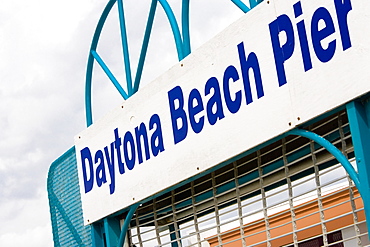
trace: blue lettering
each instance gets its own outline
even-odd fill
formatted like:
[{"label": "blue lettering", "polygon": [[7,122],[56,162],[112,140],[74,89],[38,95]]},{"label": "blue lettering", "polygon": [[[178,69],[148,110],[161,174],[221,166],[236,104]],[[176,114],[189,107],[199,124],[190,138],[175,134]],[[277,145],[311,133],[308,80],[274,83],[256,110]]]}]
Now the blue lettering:
[{"label": "blue lettering", "polygon": [[[279,86],[281,86],[287,83],[286,75],[285,73],[284,62],[292,56],[294,49],[295,44],[294,40],[294,36],[293,27],[291,22],[288,16],[284,14],[285,15],[280,15],[277,19],[269,24],[270,35],[271,39],[274,56]],[[281,45],[280,42],[279,35],[283,30],[286,36],[286,40],[285,44]]]},{"label": "blue lettering", "polygon": [[156,125],[156,128],[153,133],[151,137],[151,147],[153,155],[156,156],[161,152],[165,150],[164,147],[163,137],[162,132],[160,120],[159,116],[156,114],[154,114],[151,118],[149,124],[149,129],[152,130]]},{"label": "blue lettering", "polygon": [[[168,92],[168,96],[171,116],[172,128],[173,132],[174,142],[176,144],[185,139],[187,135],[188,128],[187,121],[187,117],[185,112],[183,108],[184,106],[184,102],[183,93],[181,87],[177,86],[176,87],[172,89]],[[182,121],[181,122],[181,127],[178,126],[178,120]],[[178,107],[175,106],[175,101],[178,102]]]},{"label": "blue lettering", "polygon": [[[224,118],[224,116],[221,98],[220,87],[217,78],[213,77],[212,77],[206,82],[205,89],[205,95],[209,94],[211,89],[213,89],[214,93],[208,101],[207,104],[207,114],[208,122],[212,125],[214,125],[217,121],[218,120]],[[212,110],[215,109],[215,112]]]},{"label": "blue lettering", "polygon": [[119,136],[118,129],[117,127],[114,131],[115,139],[114,144],[115,142],[115,147],[117,154],[118,165],[120,174],[124,174],[125,173],[124,164],[122,161],[121,148],[120,148],[122,144],[121,138]]},{"label": "blue lettering", "polygon": [[254,75],[255,85],[256,85],[257,97],[260,98],[264,96],[264,92],[262,82],[261,74],[259,65],[258,60],[256,55],[253,51],[248,55],[248,59],[246,59],[245,51],[243,42],[241,42],[238,46],[238,51],[240,64],[241,66],[243,82],[244,87],[244,91],[246,98],[246,104],[249,104],[253,102],[249,74],[249,70],[252,69]]},{"label": "blue lettering", "polygon": [[[87,193],[92,190],[94,181],[94,172],[92,158],[90,150],[88,147],[86,147],[80,151],[82,164],[83,177],[84,181],[84,185],[85,193]],[[90,178],[88,178],[86,167],[86,160],[88,160],[89,172]]]},{"label": "blue lettering", "polygon": [[235,83],[238,79],[239,81],[239,76],[237,71],[235,67],[231,65],[226,68],[226,69],[224,73],[223,82],[223,87],[225,100],[227,107],[231,113],[235,113],[240,109],[242,96],[241,97],[241,92],[240,90],[235,93],[235,100],[231,100],[231,96],[229,84],[231,78]]},{"label": "blue lettering", "polygon": [[[326,49],[323,48],[321,42],[322,40],[335,32],[334,24],[330,14],[328,10],[322,7],[320,7],[314,12],[311,23],[311,29],[312,41],[315,53],[318,58],[321,62],[327,62],[331,60],[335,52],[336,46],[336,40],[331,41]],[[319,30],[319,21],[321,20],[325,23],[325,27]]]},{"label": "blue lettering", "polygon": [[144,143],[144,147],[146,160],[150,159],[150,155],[148,139],[145,123],[141,123],[140,126],[135,128],[136,144],[137,144],[138,160],[140,165],[143,161],[142,155],[142,151],[141,136],[142,138]]},{"label": "blue lettering", "polygon": [[335,5],[337,14],[339,28],[341,36],[343,51],[351,47],[351,40],[349,34],[348,24],[347,19],[348,12],[353,9],[352,8],[351,1],[349,0],[334,0]]},{"label": "blue lettering", "polygon": [[[188,101],[189,120],[192,128],[195,133],[199,133],[203,129],[204,123],[204,116],[199,117],[199,121],[196,121],[195,116],[199,113],[204,110],[204,108],[201,96],[198,90],[197,89],[193,89],[190,93]],[[195,106],[194,104],[195,101]]]},{"label": "blue lettering", "polygon": [[124,148],[124,152],[125,162],[128,169],[131,170],[134,168],[135,164],[135,145],[133,137],[131,133],[132,132],[127,131],[124,136],[123,146]]},{"label": "blue lettering", "polygon": [[[123,138],[120,137],[118,128],[114,128],[114,141],[102,149],[95,152],[94,163],[93,162],[90,149],[86,147],[80,151],[82,164],[82,170],[84,182],[85,194],[93,189],[95,179],[98,187],[100,187],[107,182],[107,176],[106,169],[108,169],[110,179],[109,190],[111,195],[115,192],[116,180],[115,166],[117,165],[121,174],[125,174],[125,163],[128,170],[133,170],[138,159],[139,164],[143,163],[144,159],[143,157],[145,151],[145,160],[150,160],[150,146],[154,156],[165,150],[164,145],[160,119],[157,114],[153,114],[149,121],[149,129],[152,133],[150,143],[146,126],[143,122],[135,128],[135,136],[129,131],[126,132]],[[116,160],[115,155],[117,155],[117,162]],[[95,164],[96,170],[93,169]]]},{"label": "blue lettering", "polygon": [[[306,71],[310,70],[312,67],[312,63],[309,49],[308,42],[305,25],[304,21],[302,20],[297,23],[297,27],[299,39],[301,50],[302,60],[303,58],[304,70]],[[293,5],[294,13],[296,18],[302,15],[303,11],[302,10],[301,2],[297,2],[297,3]]]},{"label": "blue lettering", "polygon": [[[237,47],[240,68],[233,65],[227,66],[223,74],[221,89],[219,80],[215,77],[210,77],[204,85],[204,91],[194,88],[186,96],[180,86],[176,86],[167,92],[168,97],[174,144],[178,143],[186,139],[189,127],[195,133],[200,133],[205,127],[205,117],[210,125],[214,125],[225,116],[223,107],[226,106],[231,114],[237,113],[242,106],[242,101],[245,96],[247,106],[254,101],[253,95],[257,95],[257,99],[264,97],[264,91],[259,60],[254,52],[246,53],[244,43],[240,42]],[[295,34],[299,42],[304,71],[312,70],[313,66],[311,54],[315,54],[321,63],[326,63],[332,59],[336,51],[337,40],[329,37],[335,33],[334,19],[327,8],[319,7],[314,11],[310,22],[303,20],[303,10],[300,0],[293,5],[294,22],[284,13],[268,24],[279,88],[287,83],[287,78],[285,68],[285,62],[292,57],[295,47]],[[120,137],[118,128],[114,129],[114,140],[102,149],[96,151],[93,158],[89,147],[83,148],[80,152],[84,190],[86,194],[93,189],[95,182],[99,188],[107,182],[107,176],[106,169],[108,169],[110,179],[109,190],[112,195],[115,191],[115,170],[118,166],[119,173],[124,175],[126,167],[128,173],[135,168],[136,162],[140,164],[151,158],[151,152],[154,157],[165,150],[160,117],[154,113],[149,119],[149,131],[145,124],[141,123],[134,128],[135,132],[126,131],[124,137]],[[351,0],[333,0],[335,7],[343,51],[352,47],[348,24],[348,14],[352,9]],[[307,27],[310,31],[311,37],[307,36],[306,25],[312,25]],[[243,86],[239,84],[230,84],[238,81],[242,79]],[[312,47],[308,43],[312,41]],[[206,99],[201,98],[207,95]]]},{"label": "blue lettering", "polygon": [[102,151],[100,150],[99,150],[95,153],[95,157],[94,160],[96,165],[99,161],[99,164],[96,169],[96,180],[98,187],[101,187],[102,184],[107,182],[106,180],[106,176],[104,160],[104,156]]},{"label": "blue lettering", "polygon": [[110,155],[109,153],[108,146],[104,147],[104,151],[107,163],[110,176],[111,182],[109,186],[110,188],[110,194],[113,194],[115,190],[115,181],[114,164],[114,143],[113,141],[110,145]]}]

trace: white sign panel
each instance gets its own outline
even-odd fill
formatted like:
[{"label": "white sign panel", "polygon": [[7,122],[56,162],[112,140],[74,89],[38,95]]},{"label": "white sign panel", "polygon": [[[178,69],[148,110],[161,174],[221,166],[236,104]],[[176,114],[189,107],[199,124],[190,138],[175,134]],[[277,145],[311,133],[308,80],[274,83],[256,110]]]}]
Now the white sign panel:
[{"label": "white sign panel", "polygon": [[85,225],[91,223],[166,189],[279,135],[298,125],[370,91],[370,52],[369,48],[370,38],[370,17],[367,12],[370,7],[370,1],[358,0],[306,0],[302,1],[272,0],[264,2],[149,85],[76,137],[75,142]]}]

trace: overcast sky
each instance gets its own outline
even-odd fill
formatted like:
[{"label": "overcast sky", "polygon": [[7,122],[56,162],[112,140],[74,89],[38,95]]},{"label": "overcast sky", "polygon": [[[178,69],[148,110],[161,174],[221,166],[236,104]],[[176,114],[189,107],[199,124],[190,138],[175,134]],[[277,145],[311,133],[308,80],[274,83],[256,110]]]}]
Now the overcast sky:
[{"label": "overcast sky", "polygon": [[[73,137],[86,128],[84,106],[84,89],[86,65],[91,40],[98,20],[108,0],[27,0],[9,1],[1,0],[0,11],[0,171],[0,247],[18,246],[40,247],[53,245],[46,186],[47,173],[51,163],[73,145]],[[191,37],[193,50],[198,47],[242,15],[242,12],[233,5],[230,0],[191,0]],[[155,19],[152,37],[144,70],[142,85],[147,84],[177,62],[174,41],[163,11],[159,8]],[[134,74],[147,17],[150,0],[125,0],[125,4],[130,50]],[[112,12],[103,31],[98,51],[121,82],[124,77],[116,11]],[[93,91],[93,109],[94,119],[98,119],[123,100],[97,65],[94,70]],[[180,0],[169,1],[177,15],[180,11]]]}]

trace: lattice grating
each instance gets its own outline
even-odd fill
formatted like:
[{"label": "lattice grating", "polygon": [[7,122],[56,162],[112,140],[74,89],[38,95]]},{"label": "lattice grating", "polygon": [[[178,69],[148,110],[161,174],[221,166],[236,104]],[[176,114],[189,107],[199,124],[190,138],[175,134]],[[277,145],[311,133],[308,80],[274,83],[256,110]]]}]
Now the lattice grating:
[{"label": "lattice grating", "polygon": [[[198,179],[140,206],[130,224],[129,235],[130,246],[196,246],[200,247],[227,246],[315,246],[314,243],[321,243],[325,246],[369,246],[362,200],[357,190],[342,167],[328,151],[305,138],[288,136]],[[342,111],[306,127],[311,131],[323,136],[340,149],[348,158],[353,160],[353,148],[346,113]]]},{"label": "lattice grating", "polygon": [[53,233],[54,246],[58,247],[59,246],[92,246],[91,233],[91,226],[84,226],[83,221],[81,200],[78,182],[78,177],[76,157],[74,148],[71,148],[51,165],[49,170],[47,186]]}]

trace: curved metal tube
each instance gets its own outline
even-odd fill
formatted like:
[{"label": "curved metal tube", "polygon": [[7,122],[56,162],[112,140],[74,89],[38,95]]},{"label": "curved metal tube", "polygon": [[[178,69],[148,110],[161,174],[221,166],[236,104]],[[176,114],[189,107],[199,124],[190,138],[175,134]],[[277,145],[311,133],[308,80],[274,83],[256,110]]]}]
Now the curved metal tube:
[{"label": "curved metal tube", "polygon": [[[189,23],[189,10],[190,0],[182,0],[182,36],[173,12],[167,0],[152,0],[143,42],[135,77],[134,82],[132,82],[131,67],[129,55],[127,36],[123,6],[123,0],[109,0],[97,24],[91,45],[87,64],[85,90],[85,100],[86,122],[88,128],[93,123],[92,116],[91,83],[92,85],[92,72],[94,63],[94,59],[96,59],[124,99],[126,99],[138,91],[143,69],[146,54],[153,24],[154,17],[156,10],[157,2],[160,2],[170,23],[171,28],[174,36],[179,62],[181,60],[191,53]],[[125,69],[127,88],[128,92],[126,93],[118,82],[114,77],[97,53],[96,50],[103,26],[112,8],[116,1],[118,1],[118,6],[123,54],[124,58]],[[262,1],[260,0],[250,0],[250,8],[245,5],[241,0],[230,0],[245,13]]]},{"label": "curved metal tube", "polygon": [[121,95],[124,99],[127,99],[129,96],[124,90],[119,83],[112,73],[101,58],[96,52],[92,50],[91,53],[95,59],[99,64],[112,82]]},{"label": "curved metal tube", "polygon": [[191,53],[190,39],[189,20],[189,10],[190,0],[183,0],[182,3],[182,27],[183,43],[183,47],[184,57],[185,57]]},{"label": "curved metal tube", "polygon": [[176,47],[178,54],[178,58],[180,62],[184,57],[183,44],[179,28],[175,17],[173,12],[171,8],[166,0],[158,0],[162,6],[165,12],[170,23],[171,28],[174,36]]},{"label": "curved metal tube", "polygon": [[86,74],[85,91],[85,100],[86,122],[88,128],[92,123],[92,118],[91,97],[91,88],[92,74],[94,58],[91,51],[95,51],[97,46],[98,41],[104,24],[108,15],[114,4],[116,0],[110,0],[106,6],[98,22],[93,38],[90,49]]},{"label": "curved metal tube", "polygon": [[122,227],[120,235],[118,244],[117,246],[119,247],[123,247],[123,245],[125,241],[126,234],[129,226],[129,224],[135,212],[139,206],[141,204],[135,204],[131,206],[129,211],[124,221],[124,223]]},{"label": "curved metal tube", "polygon": [[126,29],[124,12],[122,0],[117,0],[119,17],[121,36],[122,48],[124,60],[125,73],[126,77],[126,83],[129,97],[130,96],[134,93],[133,92],[132,78],[131,71],[130,62],[128,46],[127,33]]},{"label": "curved metal tube", "polygon": [[344,156],[342,152],[326,139],[312,132],[306,130],[298,129],[293,129],[286,134],[291,135],[303,136],[316,142],[328,150],[343,166],[348,174],[355,184],[357,188],[360,192],[361,194],[361,188],[359,178],[357,173],[346,157]]},{"label": "curved metal tube", "polygon": [[145,30],[143,42],[141,50],[137,69],[135,78],[134,83],[133,93],[136,93],[138,90],[142,74],[145,59],[148,46],[149,42],[149,40],[153,24],[155,13],[156,8],[157,4],[157,0],[152,0],[147,23],[146,30]]},{"label": "curved metal tube", "polygon": [[251,9],[245,5],[242,1],[238,0],[230,0],[245,13],[246,13]]}]

